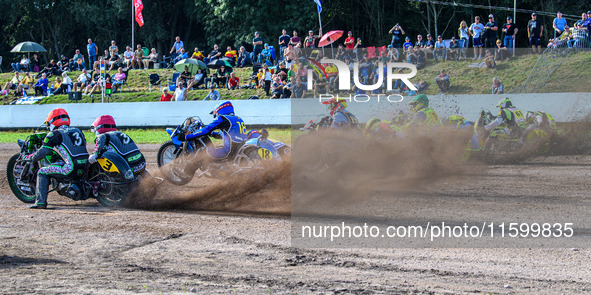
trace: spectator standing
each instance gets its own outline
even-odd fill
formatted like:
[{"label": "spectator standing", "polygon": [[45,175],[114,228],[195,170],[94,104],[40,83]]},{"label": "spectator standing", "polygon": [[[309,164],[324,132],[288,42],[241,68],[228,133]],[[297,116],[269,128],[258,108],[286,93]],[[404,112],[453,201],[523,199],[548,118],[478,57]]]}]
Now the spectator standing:
[{"label": "spectator standing", "polygon": [[463,41],[463,45],[461,49],[460,50],[460,55],[458,59],[463,57],[464,59],[468,58],[466,56],[466,51],[468,47],[469,41],[469,30],[467,24],[465,20],[462,20],[458,29],[458,34],[459,38]]},{"label": "spectator standing", "polygon": [[306,48],[315,48],[315,42],[316,38],[319,38],[319,35],[314,35],[314,33],[311,29],[308,33],[308,36],[305,38],[304,43]]},{"label": "spectator standing", "polygon": [[89,58],[89,67],[92,67],[97,59],[97,52],[99,52],[98,46],[94,43],[93,43],[91,39],[89,37],[87,47],[87,51]]},{"label": "spectator standing", "polygon": [[253,60],[256,61],[261,62],[260,57],[260,53],[262,52],[263,48],[263,40],[260,36],[259,31],[255,32],[255,36],[252,43],[253,45]]},{"label": "spectator standing", "polygon": [[389,34],[392,34],[392,38],[391,45],[395,48],[401,48],[402,44],[402,35],[405,35],[405,32],[398,23],[392,27],[389,32]]},{"label": "spectator standing", "polygon": [[482,34],[484,30],[484,25],[480,23],[480,18],[481,17],[477,16],[475,18],[475,22],[470,26],[469,31],[471,35],[473,38],[474,56],[474,60],[483,58],[482,57],[482,48],[483,44],[482,39]]},{"label": "spectator standing", "polygon": [[210,92],[208,94],[203,100],[219,100],[221,99],[221,95],[220,94],[216,89],[215,84],[211,84],[210,88]]},{"label": "spectator standing", "polygon": [[504,40],[504,45],[513,55],[514,51],[513,47],[515,36],[518,31],[518,29],[514,23],[513,24],[512,17],[508,15],[507,19],[507,23],[503,25],[503,27],[502,31],[505,35]]},{"label": "spectator standing", "polygon": [[176,85],[177,85],[174,96],[174,100],[178,102],[179,101],[186,101],[187,97],[187,90],[186,85],[185,83],[180,81],[180,77],[177,81],[178,81]]},{"label": "spectator standing", "polygon": [[355,46],[355,39],[351,31],[348,32],[348,36],[345,40],[344,45],[345,45],[347,50],[353,50]]},{"label": "spectator standing", "polygon": [[490,14],[489,17],[488,22],[485,26],[485,47],[488,48],[494,48],[496,43],[496,41],[498,38],[497,34],[498,28],[498,24],[494,19],[494,18],[493,14]]},{"label": "spectator standing", "polygon": [[176,36],[175,41],[170,51],[171,56],[171,60],[174,60],[177,56],[177,55],[181,53],[181,49],[184,49],[184,44],[181,40],[179,36]]},{"label": "spectator standing", "polygon": [[287,48],[291,38],[290,36],[286,34],[286,30],[284,28],[282,31],[282,35],[280,36],[278,41],[280,52],[280,60],[283,60],[284,50]]},{"label": "spectator standing", "polygon": [[291,44],[295,47],[300,47],[301,45],[301,38],[297,36],[297,32],[295,29],[292,34],[294,34],[293,35],[290,40],[290,43],[287,45]]},{"label": "spectator standing", "polygon": [[447,56],[446,47],[445,43],[443,41],[442,35],[441,37],[439,34],[437,42],[435,43],[434,56],[435,61],[439,60],[437,59],[445,60]]},{"label": "spectator standing", "polygon": [[436,82],[437,85],[442,93],[446,92],[449,90],[450,86],[450,80],[449,76],[445,71],[443,68],[440,72],[440,75],[435,78]]},{"label": "spectator standing", "polygon": [[460,54],[459,55],[460,51],[459,42],[457,42],[457,40],[454,35],[451,40],[450,43],[449,48],[447,51],[447,56],[450,60],[451,59],[459,60]]},{"label": "spectator standing", "polygon": [[536,13],[532,13],[531,17],[533,18],[529,21],[527,26],[529,43],[534,53],[541,53],[541,37],[543,33],[543,25],[541,21],[537,20],[537,15]]},{"label": "spectator standing", "polygon": [[113,39],[111,42],[111,46],[109,46],[109,52],[111,56],[118,55],[119,53],[118,46],[117,46],[115,41]]},{"label": "spectator standing", "polygon": [[555,39],[563,33],[568,27],[566,19],[564,19],[561,12],[559,10],[557,13],[557,17],[553,20],[554,36]]},{"label": "spectator standing", "polygon": [[262,78],[264,82],[264,89],[267,96],[270,96],[270,88],[272,80],[272,76],[271,72],[266,63],[264,64],[263,65],[263,73]]},{"label": "spectator standing", "polygon": [[169,92],[168,88],[166,87],[162,89],[162,93],[163,92],[160,98],[160,101],[163,102],[167,101],[171,101],[173,96]]},{"label": "spectator standing", "polygon": [[494,77],[492,81],[492,94],[503,94],[504,92],[504,88],[503,84],[499,81],[498,77]]},{"label": "spectator standing", "polygon": [[239,79],[235,74],[233,71],[231,74],[230,72],[230,79],[228,80],[228,84],[231,91],[232,90],[238,89],[239,85]]}]

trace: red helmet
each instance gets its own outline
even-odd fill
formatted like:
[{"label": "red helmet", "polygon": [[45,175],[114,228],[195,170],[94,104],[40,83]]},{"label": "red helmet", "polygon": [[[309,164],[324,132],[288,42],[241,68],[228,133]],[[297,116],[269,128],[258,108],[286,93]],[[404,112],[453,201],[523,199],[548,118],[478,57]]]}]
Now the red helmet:
[{"label": "red helmet", "polygon": [[330,112],[330,115],[333,116],[335,112],[345,109],[347,106],[346,99],[338,99],[332,98],[332,99],[325,101],[322,102],[322,104],[324,104],[328,105],[328,108]]},{"label": "red helmet", "polygon": [[49,113],[45,121],[45,123],[49,128],[51,130],[55,129],[57,127],[64,125],[70,126],[70,119],[67,112],[62,108],[56,108],[49,112]]},{"label": "red helmet", "polygon": [[101,116],[100,116],[92,123],[91,128],[91,132],[95,133],[97,135],[112,131],[117,131],[115,121],[113,117],[109,115],[103,115]]}]

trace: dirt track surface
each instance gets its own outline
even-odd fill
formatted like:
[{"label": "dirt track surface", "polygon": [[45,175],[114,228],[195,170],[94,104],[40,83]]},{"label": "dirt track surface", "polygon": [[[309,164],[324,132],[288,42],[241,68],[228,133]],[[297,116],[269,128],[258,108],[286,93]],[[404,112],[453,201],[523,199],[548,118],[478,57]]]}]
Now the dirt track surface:
[{"label": "dirt track surface", "polygon": [[[425,294],[489,293],[502,294],[574,294],[591,293],[591,250],[582,248],[533,249],[299,249],[291,247],[290,237],[291,221],[284,211],[290,207],[283,198],[256,212],[256,208],[239,205],[229,212],[214,210],[147,210],[102,207],[94,200],[75,202],[51,192],[49,197],[51,210],[32,211],[12,195],[5,181],[4,171],[8,158],[16,152],[15,145],[2,144],[0,151],[0,294],[133,294],[137,293],[172,294],[196,292],[202,294],[234,293],[239,294],[391,294],[402,293]],[[533,194],[564,195],[585,199],[589,198],[591,157],[575,156],[541,158],[528,165],[499,165],[488,167],[468,183],[440,181],[421,193],[445,193],[481,191],[481,198],[487,198],[485,191],[492,188],[512,188],[518,182],[527,182],[522,191],[513,189],[505,197],[529,196]],[[216,184],[195,180],[181,190],[188,194]],[[155,161],[156,145],[140,146],[149,161]],[[256,200],[256,193],[252,202],[262,204],[265,200]],[[156,171],[155,163],[150,163],[149,170]],[[503,198],[494,198],[491,202],[503,202]]]}]

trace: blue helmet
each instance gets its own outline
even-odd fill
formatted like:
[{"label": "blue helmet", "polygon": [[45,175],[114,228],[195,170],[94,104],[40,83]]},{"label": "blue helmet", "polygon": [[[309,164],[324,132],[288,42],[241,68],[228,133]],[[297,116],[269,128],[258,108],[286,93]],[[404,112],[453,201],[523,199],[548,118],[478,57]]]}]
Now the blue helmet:
[{"label": "blue helmet", "polygon": [[234,109],[232,104],[230,101],[226,101],[217,105],[213,111],[209,113],[212,114],[214,118],[217,118],[217,116],[224,115],[234,115]]}]

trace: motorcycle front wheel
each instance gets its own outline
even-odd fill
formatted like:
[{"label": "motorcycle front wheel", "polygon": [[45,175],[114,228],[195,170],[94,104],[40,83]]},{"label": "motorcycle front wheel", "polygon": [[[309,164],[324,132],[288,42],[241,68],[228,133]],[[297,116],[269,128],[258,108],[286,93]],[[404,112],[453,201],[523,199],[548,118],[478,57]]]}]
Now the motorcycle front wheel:
[{"label": "motorcycle front wheel", "polygon": [[34,203],[36,198],[35,193],[35,183],[25,183],[20,180],[20,176],[22,172],[25,167],[18,160],[21,154],[14,154],[9,160],[7,165],[6,174],[7,180],[10,188],[14,195],[21,201],[25,203]]},{"label": "motorcycle front wheel", "polygon": [[188,171],[190,167],[186,160],[186,159],[181,158],[182,153],[182,149],[176,147],[172,141],[168,141],[162,144],[157,153],[157,161],[164,178],[171,183],[175,185],[185,185],[193,179],[195,171]]}]

